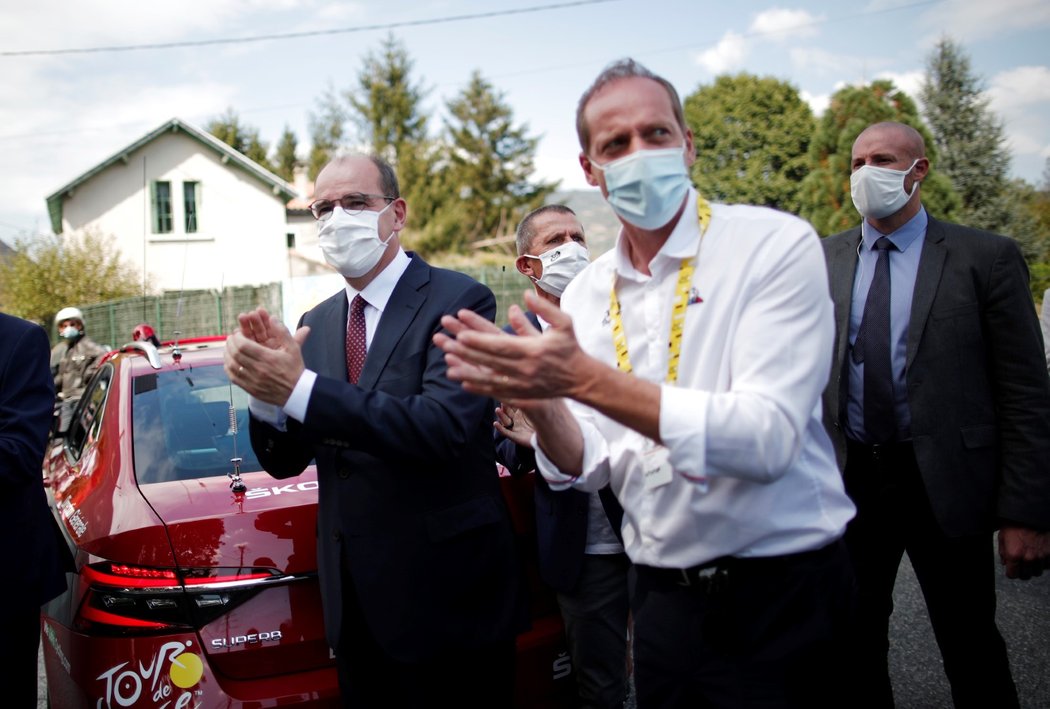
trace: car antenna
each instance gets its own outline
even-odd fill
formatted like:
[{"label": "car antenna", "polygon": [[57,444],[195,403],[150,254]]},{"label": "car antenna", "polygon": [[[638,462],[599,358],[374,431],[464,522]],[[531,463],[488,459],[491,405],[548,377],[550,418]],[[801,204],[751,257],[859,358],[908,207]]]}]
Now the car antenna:
[{"label": "car antenna", "polygon": [[[226,473],[230,479],[229,486],[234,493],[244,493],[247,488],[241,477],[240,466],[244,459],[239,456],[237,437],[238,429],[236,408],[234,404],[233,383],[229,380],[229,402],[228,406],[229,428],[227,435],[233,435],[233,456],[230,460],[233,466],[233,470]],[[220,280],[220,294],[224,294],[224,272]]]}]

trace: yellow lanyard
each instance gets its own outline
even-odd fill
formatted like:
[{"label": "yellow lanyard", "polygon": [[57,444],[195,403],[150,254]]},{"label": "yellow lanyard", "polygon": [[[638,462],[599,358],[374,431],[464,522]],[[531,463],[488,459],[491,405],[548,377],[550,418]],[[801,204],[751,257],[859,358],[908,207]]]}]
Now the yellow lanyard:
[{"label": "yellow lanyard", "polygon": [[[666,382],[673,385],[677,382],[682,338],[691,282],[695,267],[696,257],[691,256],[681,260],[675,291],[675,300],[672,310],[670,333],[668,370]],[[618,369],[626,373],[631,373],[633,369],[630,362],[627,343],[623,325],[621,307],[616,292],[616,275],[614,271],[613,282],[610,294],[610,316],[612,323],[612,334]],[[697,200],[697,214],[699,222],[701,243],[710,222],[711,216],[711,205],[699,194]]]}]

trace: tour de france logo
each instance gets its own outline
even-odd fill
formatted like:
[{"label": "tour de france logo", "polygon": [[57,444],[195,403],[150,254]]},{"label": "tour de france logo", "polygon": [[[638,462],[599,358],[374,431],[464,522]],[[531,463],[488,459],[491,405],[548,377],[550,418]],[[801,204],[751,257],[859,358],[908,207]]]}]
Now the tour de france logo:
[{"label": "tour de france logo", "polygon": [[202,680],[204,667],[200,654],[190,650],[193,642],[174,641],[166,643],[147,661],[123,662],[110,668],[97,677],[104,685],[104,695],[98,701],[98,708],[145,706],[152,699],[156,706],[179,709],[192,705],[194,694],[191,690]]}]

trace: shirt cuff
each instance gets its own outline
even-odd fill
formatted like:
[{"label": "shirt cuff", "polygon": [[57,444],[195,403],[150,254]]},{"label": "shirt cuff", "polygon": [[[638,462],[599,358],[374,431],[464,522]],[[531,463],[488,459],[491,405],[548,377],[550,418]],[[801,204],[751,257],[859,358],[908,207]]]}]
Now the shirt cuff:
[{"label": "shirt cuff", "polygon": [[664,384],[661,391],[660,418],[659,427],[661,439],[669,451],[669,462],[676,473],[699,486],[702,493],[707,491],[708,480],[705,462],[706,452],[707,406],[710,396],[707,392],[671,386]]},{"label": "shirt cuff", "polygon": [[574,487],[587,491],[596,491],[609,483],[608,465],[601,465],[608,462],[609,454],[605,439],[595,427],[577,418],[583,438],[583,458],[580,476],[572,476],[563,472],[547,457],[537,441],[537,434],[533,434],[531,442],[536,455],[537,469],[548,483],[552,490],[559,491]]},{"label": "shirt cuff", "polygon": [[277,406],[263,401],[250,395],[248,403],[248,408],[251,415],[257,420],[267,424],[278,430],[283,432],[287,430],[286,423],[287,417],[281,409]]},{"label": "shirt cuff", "polygon": [[284,413],[301,423],[305,422],[310,396],[317,377],[317,373],[305,368],[283,408]]}]

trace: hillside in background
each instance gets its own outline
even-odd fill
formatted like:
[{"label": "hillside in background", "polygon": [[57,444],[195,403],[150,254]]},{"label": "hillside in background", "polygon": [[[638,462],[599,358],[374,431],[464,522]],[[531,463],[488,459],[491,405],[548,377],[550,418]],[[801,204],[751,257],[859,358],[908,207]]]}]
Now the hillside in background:
[{"label": "hillside in background", "polygon": [[603,253],[613,246],[620,227],[619,221],[602,196],[598,187],[584,190],[570,190],[554,192],[548,200],[550,204],[565,204],[575,212],[583,225],[590,254],[592,259]]}]

